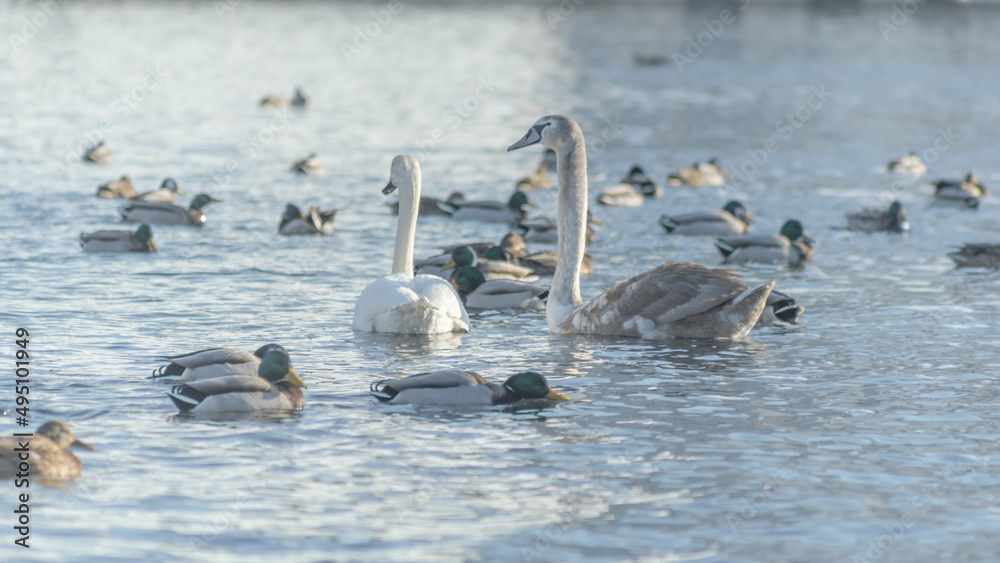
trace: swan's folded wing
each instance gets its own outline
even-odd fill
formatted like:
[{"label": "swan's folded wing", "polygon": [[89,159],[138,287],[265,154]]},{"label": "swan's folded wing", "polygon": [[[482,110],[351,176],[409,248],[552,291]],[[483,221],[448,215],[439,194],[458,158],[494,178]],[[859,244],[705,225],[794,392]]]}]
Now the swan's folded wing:
[{"label": "swan's folded wing", "polygon": [[272,385],[266,380],[260,377],[254,376],[227,376],[223,377],[190,382],[186,383],[187,386],[197,390],[207,395],[218,395],[230,393],[244,393],[267,392],[272,389]]},{"label": "swan's folded wing", "polygon": [[413,278],[412,285],[413,291],[418,295],[426,299],[451,317],[460,319],[468,325],[468,316],[454,287],[443,279],[439,277],[430,275],[418,275]]},{"label": "swan's folded wing", "polygon": [[384,381],[384,384],[398,391],[423,388],[449,388],[481,385],[486,383],[485,379],[477,373],[467,371],[451,370],[444,370],[420,374],[400,379]]},{"label": "swan's folded wing", "polygon": [[615,329],[624,323],[640,317],[651,320],[658,325],[668,322],[673,322],[710,310],[737,296],[747,288],[733,271],[711,269],[691,263],[676,264],[668,263],[622,282],[602,294],[576,311],[569,320],[578,325],[583,322],[591,325],[590,329],[601,327]]}]

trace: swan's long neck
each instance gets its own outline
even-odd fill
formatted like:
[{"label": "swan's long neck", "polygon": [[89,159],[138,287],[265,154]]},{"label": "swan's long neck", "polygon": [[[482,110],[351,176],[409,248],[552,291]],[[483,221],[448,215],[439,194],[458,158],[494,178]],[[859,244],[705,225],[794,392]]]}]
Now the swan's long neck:
[{"label": "swan's long neck", "polygon": [[581,263],[584,256],[588,190],[585,142],[582,133],[578,132],[569,145],[557,150],[557,171],[559,191],[558,212],[558,260],[547,304],[547,318],[550,329],[554,331],[582,301],[579,284]]},{"label": "swan's long neck", "polygon": [[392,270],[393,274],[403,273],[412,278],[413,273],[413,251],[415,232],[419,209],[418,205],[421,189],[421,177],[419,171],[412,176],[412,182],[401,182],[399,188],[399,210]]}]

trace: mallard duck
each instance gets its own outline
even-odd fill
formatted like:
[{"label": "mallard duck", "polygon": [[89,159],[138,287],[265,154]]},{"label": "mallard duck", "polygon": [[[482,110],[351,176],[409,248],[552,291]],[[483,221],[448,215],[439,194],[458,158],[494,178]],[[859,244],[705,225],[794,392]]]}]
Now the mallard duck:
[{"label": "mallard duck", "polygon": [[597,203],[612,206],[635,207],[643,205],[647,198],[660,197],[663,193],[663,189],[652,177],[647,175],[640,166],[634,165],[620,183],[606,188],[598,195]]},{"label": "mallard duck", "polygon": [[693,187],[712,186],[721,186],[725,184],[725,177],[727,173],[724,169],[717,164],[717,159],[713,158],[705,162],[696,162],[691,167],[683,168],[668,175],[667,184],[673,186],[679,186],[688,185]]},{"label": "mallard duck", "polygon": [[126,199],[134,197],[136,193],[128,175],[123,175],[118,181],[111,181],[100,185],[97,189],[96,195],[100,198],[119,198]]},{"label": "mallard duck", "polygon": [[333,222],[337,210],[320,211],[315,205],[310,204],[305,215],[295,204],[288,203],[279,223],[279,233],[285,235],[306,235],[317,234],[328,235],[333,233],[334,229]]},{"label": "mallard duck", "polygon": [[320,176],[325,174],[325,168],[315,153],[312,153],[305,158],[297,161],[292,165],[290,170],[295,173],[314,176]]},{"label": "mallard duck", "polygon": [[[525,241],[544,243],[558,243],[558,224],[556,220],[547,216],[540,216],[519,223],[514,226],[514,230],[521,233]],[[588,210],[586,215],[585,244],[591,244],[596,237],[596,232],[590,225],[604,226]]]},{"label": "mallard duck", "polygon": [[214,348],[178,355],[159,358],[170,363],[153,371],[152,379],[180,377],[179,382],[188,382],[236,375],[255,376],[258,372],[259,365],[264,355],[271,351],[276,350],[287,352],[280,344],[272,343],[260,347],[252,353],[240,350],[224,348]]},{"label": "mallard duck", "polygon": [[795,299],[783,293],[773,289],[766,302],[766,306],[754,328],[758,328],[775,325],[796,324],[798,316],[804,312],[804,307],[797,305]]},{"label": "mallard duck", "polygon": [[750,232],[755,219],[747,210],[741,202],[733,200],[726,203],[721,211],[696,212],[672,216],[662,215],[658,223],[665,229],[668,234],[693,235],[736,235]]},{"label": "mallard duck", "polygon": [[798,266],[812,260],[814,240],[806,234],[800,222],[794,219],[785,222],[778,235],[748,234],[719,238],[715,244],[722,254],[726,263],[747,263],[786,264],[790,266]]},{"label": "mallard duck", "polygon": [[82,233],[80,237],[82,250],[86,252],[157,252],[158,250],[153,238],[151,227],[147,224],[142,224],[135,231],[127,230],[103,230],[90,233]]},{"label": "mallard duck", "polygon": [[553,188],[551,181],[548,176],[548,170],[542,165],[533,173],[519,180],[516,183],[515,189],[519,191],[529,191],[549,189]]},{"label": "mallard duck", "polygon": [[487,280],[482,271],[475,267],[458,267],[452,282],[467,309],[511,309],[544,310],[548,288],[517,280],[503,279]]},{"label": "mallard duck", "polygon": [[495,405],[508,404],[527,399],[569,400],[569,398],[552,390],[543,376],[534,372],[524,372],[513,375],[501,385],[490,383],[477,373],[466,371],[445,370],[420,374],[400,379],[379,381],[371,385],[370,394],[382,402],[397,404],[443,405]]},{"label": "mallard duck", "polygon": [[176,195],[185,195],[184,191],[180,189],[176,182],[170,178],[166,178],[161,183],[158,189],[140,194],[132,197],[131,199],[139,201],[169,203],[176,204],[177,200]]},{"label": "mallard duck", "polygon": [[969,172],[963,180],[940,180],[935,183],[935,204],[956,205],[973,209],[978,208],[980,198],[987,197],[990,193],[988,188],[981,182],[975,172]]},{"label": "mallard duck", "polygon": [[112,153],[109,148],[105,145],[104,141],[100,141],[100,142],[88,149],[84,154],[82,158],[85,162],[90,162],[100,164],[108,164],[113,162],[114,158]]},{"label": "mallard duck", "polygon": [[916,152],[911,151],[910,153],[899,158],[890,160],[887,166],[889,172],[919,176],[925,174],[927,170],[927,166]]},{"label": "mallard duck", "polygon": [[[442,207],[442,204],[449,203],[447,204],[460,203],[466,199],[463,193],[457,191],[452,193],[444,200],[428,196],[421,196],[419,202],[419,210],[418,212],[420,216],[429,215],[450,216],[450,211]],[[400,206],[399,200],[387,202],[393,214],[398,215]]]},{"label": "mallard duck", "polygon": [[6,436],[0,437],[0,478],[9,479],[25,473],[30,474],[30,479],[42,482],[71,480],[80,476],[82,465],[78,458],[71,452],[66,449],[74,445],[94,452],[94,447],[76,438],[67,424],[56,421],[51,421],[44,424],[30,437],[16,437]]},{"label": "mallard duck", "polygon": [[957,267],[981,267],[993,269],[1000,269],[1000,244],[988,243],[966,243],[958,250],[947,255],[955,261]]},{"label": "mallard duck", "polygon": [[199,194],[191,200],[188,210],[176,204],[134,201],[119,208],[124,221],[157,224],[186,224],[199,227],[204,225],[207,219],[202,210],[212,202],[221,202],[222,200],[216,199],[206,194]]},{"label": "mallard duck", "polygon": [[260,361],[256,376],[234,375],[194,381],[173,386],[168,395],[181,412],[207,413],[244,412],[270,410],[299,410],[304,404],[304,397],[301,388],[308,387],[292,366],[290,358],[284,349],[272,349],[266,353]]},{"label": "mallard duck", "polygon": [[636,337],[648,339],[691,338],[740,338],[746,336],[760,316],[775,281],[752,289],[738,280],[735,272],[710,269],[694,264],[665,264],[624,281],[585,304],[580,296],[580,263],[584,253],[587,200],[586,143],[582,132],[575,120],[553,114],[537,120],[524,137],[509,147],[508,151],[539,143],[556,150],[559,192],[558,222],[559,226],[558,261],[547,303],[546,314],[550,331],[559,334],[598,334]]},{"label": "mallard duck", "polygon": [[291,104],[293,107],[304,108],[308,107],[310,104],[310,99],[305,95],[300,87],[297,87],[293,98]]},{"label": "mallard duck", "polygon": [[517,265],[507,261],[505,251],[500,246],[495,246],[486,250],[483,260],[479,260],[475,252],[467,246],[458,246],[452,252],[450,261],[442,266],[442,274],[452,269],[456,269],[452,276],[462,267],[474,267],[480,270],[488,280],[498,280],[507,279],[524,280],[533,274],[531,268]]},{"label": "mallard duck", "polygon": [[352,325],[354,330],[387,333],[410,334],[431,334],[469,331],[468,315],[455,289],[447,282],[439,277],[428,275],[413,276],[413,245],[419,209],[417,203],[420,197],[421,173],[418,161],[410,155],[397,155],[392,162],[390,181],[382,191],[384,196],[399,189],[400,207],[391,274],[377,278],[363,290],[356,304]]},{"label": "mallard duck", "polygon": [[283,96],[277,95],[267,95],[261,99],[259,103],[260,107],[284,107],[287,105],[286,101]]},{"label": "mallard duck", "polygon": [[515,224],[525,219],[527,215],[525,209],[529,204],[529,199],[523,191],[515,191],[506,203],[498,201],[480,200],[466,200],[440,203],[439,207],[447,213],[452,219],[463,220],[471,220]]},{"label": "mallard duck", "polygon": [[908,231],[910,227],[901,203],[897,200],[893,202],[886,211],[876,208],[869,208],[857,213],[847,215],[848,230],[862,231],[869,233],[883,231],[898,233]]}]

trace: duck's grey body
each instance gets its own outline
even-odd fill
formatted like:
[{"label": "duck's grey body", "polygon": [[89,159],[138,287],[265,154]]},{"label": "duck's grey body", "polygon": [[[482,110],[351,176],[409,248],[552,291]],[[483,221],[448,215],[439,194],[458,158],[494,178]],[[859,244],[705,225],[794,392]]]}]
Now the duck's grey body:
[{"label": "duck's grey body", "polygon": [[740,202],[734,200],[727,203],[722,210],[695,212],[671,216],[663,215],[659,220],[659,224],[665,229],[668,234],[693,235],[707,235],[720,236],[744,234],[751,231],[754,218]]},{"label": "duck's grey body", "polygon": [[[273,384],[259,377],[235,375],[195,381],[174,387],[168,395],[173,399],[175,404],[184,412],[206,413],[245,412],[272,410],[299,410],[304,404],[304,397],[300,389],[285,382],[281,382]],[[182,394],[193,395],[192,390],[206,396],[194,405],[179,398]]]},{"label": "duck's grey body", "polygon": [[947,255],[955,261],[957,267],[981,267],[993,269],[1000,269],[1000,244],[990,243],[966,243],[958,250]]},{"label": "duck's grey body", "polygon": [[811,260],[813,253],[812,247],[808,240],[792,240],[782,235],[748,234],[722,238],[717,241],[716,245],[725,258],[725,262],[737,264],[749,263],[772,264],[785,264],[791,266],[799,266]]},{"label": "duck's grey body", "polygon": [[156,252],[157,248],[153,240],[151,230],[148,225],[142,225],[138,231],[124,230],[103,230],[90,233],[85,233],[80,235],[82,249],[86,252]]},{"label": "duck's grey body", "polygon": [[847,215],[848,230],[860,231],[869,233],[883,231],[898,233],[908,231],[910,226],[906,219],[906,215],[901,202],[895,201],[885,210],[874,208],[869,208],[857,213]]},{"label": "duck's grey body", "polygon": [[528,201],[523,192],[515,192],[510,201],[506,202],[482,200],[447,202],[442,203],[438,206],[447,213],[452,219],[515,224],[527,218],[524,208]]},{"label": "duck's grey body", "polygon": [[154,224],[185,224],[199,227],[204,225],[207,219],[202,209],[210,203],[220,201],[206,194],[200,194],[193,198],[188,209],[174,204],[153,202],[133,201],[121,207],[120,212],[124,221]]}]

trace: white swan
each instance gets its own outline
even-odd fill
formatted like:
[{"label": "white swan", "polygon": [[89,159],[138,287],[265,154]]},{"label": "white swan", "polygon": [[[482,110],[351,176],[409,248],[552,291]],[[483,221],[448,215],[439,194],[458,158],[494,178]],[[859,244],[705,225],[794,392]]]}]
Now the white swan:
[{"label": "white swan", "polygon": [[539,143],[555,150],[557,156],[559,256],[547,304],[547,319],[550,330],[555,333],[603,334],[639,337],[649,339],[684,338],[737,338],[745,336],[759,319],[775,281],[749,290],[732,271],[710,269],[694,264],[665,264],[622,282],[584,305],[580,291],[580,266],[584,253],[584,229],[587,213],[587,184],[585,139],[577,123],[566,117],[555,115],[539,119],[523,138],[509,147],[508,151]]},{"label": "white swan", "polygon": [[416,334],[432,334],[454,332],[466,332],[470,329],[468,316],[454,288],[442,278],[428,275],[413,276],[413,244],[419,209],[417,203],[420,197],[421,175],[419,161],[408,155],[398,155],[392,161],[390,181],[382,191],[386,195],[399,188],[400,211],[398,219],[392,273],[372,281],[362,292],[357,302],[352,324],[354,330],[387,333]]}]

